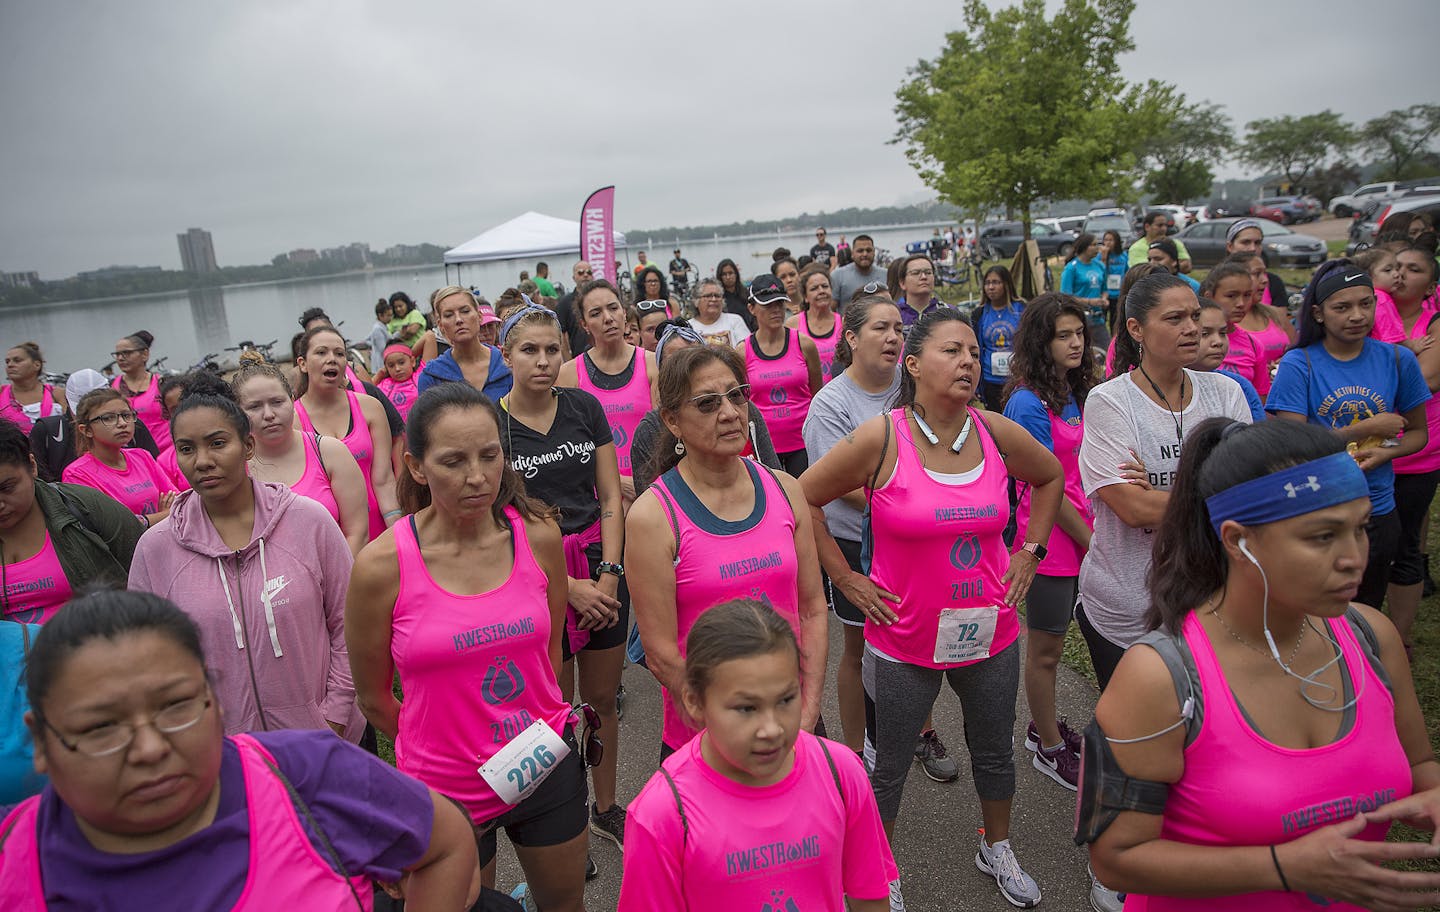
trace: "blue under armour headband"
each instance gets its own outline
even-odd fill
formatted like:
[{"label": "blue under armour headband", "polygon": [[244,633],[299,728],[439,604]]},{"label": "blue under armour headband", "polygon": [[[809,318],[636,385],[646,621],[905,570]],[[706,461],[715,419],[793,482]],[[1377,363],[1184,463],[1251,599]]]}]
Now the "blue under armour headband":
[{"label": "blue under armour headband", "polygon": [[1246,525],[1259,525],[1297,516],[1369,496],[1365,475],[1348,452],[1341,452],[1280,470],[1233,486],[1207,498],[1206,503],[1212,526],[1218,537],[1223,521],[1230,520]]},{"label": "blue under armour headband", "polygon": [[525,304],[510,315],[503,323],[498,336],[498,341],[503,344],[510,332],[520,319],[532,313],[542,313],[558,322],[558,317],[552,310],[533,303],[528,296],[522,294]]}]

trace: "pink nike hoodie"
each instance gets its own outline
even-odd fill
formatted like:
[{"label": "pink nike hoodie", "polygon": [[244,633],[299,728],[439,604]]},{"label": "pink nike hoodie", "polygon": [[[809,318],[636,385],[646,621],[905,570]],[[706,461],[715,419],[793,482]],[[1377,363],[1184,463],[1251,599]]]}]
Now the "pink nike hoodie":
[{"label": "pink nike hoodie", "polygon": [[169,517],[145,532],[137,545],[129,576],[129,589],[153,592],[179,605],[199,626],[208,673],[223,712],[226,734],[275,729],[321,729],[330,721],[344,726],[346,740],[358,742],[365,723],[357,706],[343,630],[343,609],[353,560],[341,531],[325,508],[279,484],[252,481],[256,498],[254,529],[248,546],[236,552],[225,546],[193,490],[177,495]]}]

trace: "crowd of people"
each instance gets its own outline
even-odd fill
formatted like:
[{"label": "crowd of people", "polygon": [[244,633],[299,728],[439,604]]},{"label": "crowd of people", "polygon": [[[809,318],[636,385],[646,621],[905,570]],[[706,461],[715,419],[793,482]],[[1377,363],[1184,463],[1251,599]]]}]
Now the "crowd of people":
[{"label": "crowd of people", "polygon": [[[302,313],[289,367],[249,353],[233,373],[152,374],[149,331],[116,341],[114,382],[84,370],[52,389],[35,342],[10,347],[0,401],[0,674],[15,694],[0,705],[0,905],[7,909],[102,907],[107,893],[154,910],[238,907],[584,910],[595,836],[623,849],[619,909],[904,910],[903,879],[920,866],[894,846],[911,765],[941,783],[963,775],[930,715],[943,683],[957,695],[979,818],[973,863],[1016,908],[1040,905],[1048,872],[1028,858],[1043,837],[1017,828],[1016,706],[1029,711],[1021,757],[1059,799],[1077,801],[1075,842],[1088,845],[1094,910],[1421,908],[1440,902],[1440,875],[1384,864],[1440,857],[1440,842],[1385,842],[1393,821],[1433,831],[1440,822],[1440,774],[1410,674],[1411,635],[1428,575],[1427,518],[1440,478],[1440,330],[1435,233],[1383,230],[1375,249],[1315,269],[1295,314],[1260,252],[1261,226],[1243,218],[1228,225],[1227,258],[1196,281],[1186,252],[1154,225],[1127,252],[1119,235],[1081,236],[1055,290],[1025,301],[1005,266],[990,266],[972,311],[941,301],[928,252],[877,265],[873,237],[826,239],[746,280],[728,258],[704,279],[678,249],[666,272],[642,259],[628,295],[580,261],[568,293],[543,264],[493,304],[469,287],[437,288],[425,313],[402,291],[377,302],[365,360],[322,310]],[[619,781],[627,659],[658,683],[663,718],[647,785],[626,797]],[[1093,720],[1074,728],[1057,711],[1057,670],[1071,623],[1078,625],[1101,689]],[[501,828],[526,876],[512,898],[495,892]],[[839,715],[821,712],[833,663]]]}]

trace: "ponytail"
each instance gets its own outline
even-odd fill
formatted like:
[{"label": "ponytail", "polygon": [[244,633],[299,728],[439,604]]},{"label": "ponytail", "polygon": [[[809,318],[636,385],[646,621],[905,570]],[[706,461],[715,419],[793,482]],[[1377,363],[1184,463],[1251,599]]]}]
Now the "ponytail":
[{"label": "ponytail", "polygon": [[[1139,344],[1130,333],[1127,321],[1132,318],[1143,325],[1147,320],[1149,312],[1158,304],[1162,293],[1170,288],[1191,288],[1183,280],[1154,264],[1142,264],[1131,268],[1126,274],[1122,283],[1121,298],[1124,319],[1115,339],[1115,355],[1111,378],[1120,377],[1139,366],[1142,355]],[[1148,270],[1142,273],[1136,271],[1142,269]]]}]

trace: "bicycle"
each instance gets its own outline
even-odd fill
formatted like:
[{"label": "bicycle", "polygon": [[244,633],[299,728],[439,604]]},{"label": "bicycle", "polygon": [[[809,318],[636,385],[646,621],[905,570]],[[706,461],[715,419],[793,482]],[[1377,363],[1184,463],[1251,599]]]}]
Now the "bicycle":
[{"label": "bicycle", "polygon": [[237,359],[250,352],[257,353],[266,363],[273,362],[273,349],[279,340],[272,340],[266,343],[258,343],[248,340],[242,340],[237,346],[225,348],[225,352],[238,352]]},{"label": "bicycle", "polygon": [[218,358],[220,353],[216,352],[212,352],[201,356],[199,360],[188,368],[186,372],[191,373],[201,371],[206,371],[218,375],[222,373],[221,369],[215,359]]},{"label": "bicycle", "polygon": [[150,372],[162,376],[173,376],[178,373],[172,369],[165,368],[164,366],[168,360],[168,356],[162,356],[149,364],[147,368]]}]

